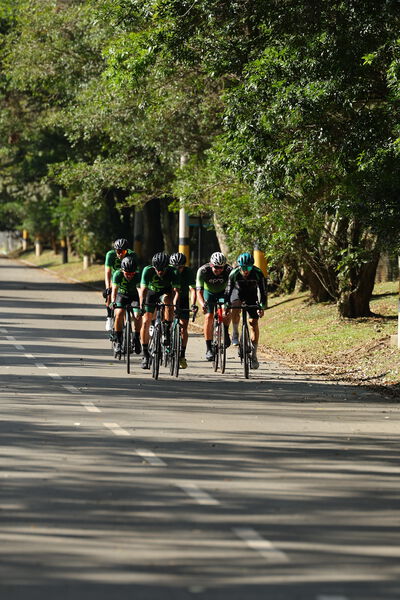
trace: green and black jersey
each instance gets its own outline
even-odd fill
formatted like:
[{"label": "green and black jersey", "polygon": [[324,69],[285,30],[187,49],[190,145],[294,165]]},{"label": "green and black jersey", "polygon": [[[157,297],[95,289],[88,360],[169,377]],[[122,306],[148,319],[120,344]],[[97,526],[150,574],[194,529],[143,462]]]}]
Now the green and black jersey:
[{"label": "green and black jersey", "polygon": [[260,268],[253,266],[247,277],[244,277],[241,272],[240,267],[237,267],[231,271],[225,292],[225,296],[228,302],[231,298],[233,291],[237,290],[241,299],[246,300],[246,298],[255,299],[259,294],[259,301],[263,310],[266,306],[266,289],[265,278]]},{"label": "green and black jersey", "polygon": [[156,292],[170,291],[173,288],[180,289],[180,279],[178,274],[172,266],[168,266],[162,276],[160,277],[153,266],[149,265],[144,268],[142,274],[140,285]]},{"label": "green and black jersey", "polygon": [[210,264],[206,264],[198,268],[196,280],[196,288],[199,290],[204,290],[213,294],[217,294],[223,292],[225,290],[232,267],[226,264],[223,270],[217,274],[214,273]]},{"label": "green and black jersey", "polygon": [[121,260],[129,255],[135,259],[137,265],[139,265],[139,260],[136,254],[133,250],[128,249],[127,252],[123,258],[119,258],[115,250],[111,250],[106,254],[105,261],[105,266],[111,268],[112,275],[116,271],[121,268]]},{"label": "green and black jersey", "polygon": [[189,267],[185,266],[181,272],[177,269],[175,269],[180,282],[180,293],[181,297],[189,297],[189,288],[195,288],[196,286],[195,276],[193,270]]},{"label": "green and black jersey", "polygon": [[141,278],[140,273],[136,273],[129,282],[124,276],[122,270],[118,269],[120,270],[115,271],[112,278],[112,284],[118,286],[118,293],[121,295],[131,297],[136,297],[138,293],[137,288],[139,287]]}]

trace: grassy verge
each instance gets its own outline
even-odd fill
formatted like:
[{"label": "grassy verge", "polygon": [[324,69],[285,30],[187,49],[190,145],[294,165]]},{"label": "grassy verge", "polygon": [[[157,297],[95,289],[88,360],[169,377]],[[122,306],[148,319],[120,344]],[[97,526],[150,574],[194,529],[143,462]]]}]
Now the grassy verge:
[{"label": "grassy verge", "polygon": [[400,383],[400,351],[390,344],[390,336],[397,333],[398,282],[387,282],[375,285],[371,306],[374,317],[358,319],[341,319],[338,315],[336,306],[331,304],[310,304],[307,294],[295,294],[270,299],[270,306],[262,322],[260,341],[264,348],[292,365],[297,365],[307,370],[314,370],[333,377],[358,383],[379,386],[395,391]]},{"label": "grassy verge", "polygon": [[26,252],[15,255],[19,259],[27,261],[40,267],[50,269],[62,278],[78,280],[100,289],[104,289],[104,264],[92,264],[88,269],[83,269],[83,263],[82,259],[76,256],[70,256],[68,263],[62,264],[61,255],[56,255],[52,250],[45,250],[38,258],[34,252]]},{"label": "grassy verge", "polygon": [[[317,372],[321,375],[362,385],[371,385],[400,396],[400,351],[390,344],[390,336],[397,333],[398,282],[392,282],[376,284],[370,308],[376,316],[362,319],[339,319],[336,306],[331,304],[310,304],[307,294],[295,294],[270,298],[269,307],[260,323],[260,346],[265,353],[293,367],[299,367],[307,371]],[[100,289],[104,287],[104,264],[94,264],[84,271],[82,260],[72,256],[67,264],[61,264],[61,257],[48,250],[37,258],[33,252],[19,253],[18,258],[52,270],[61,277],[76,279]],[[203,322],[199,314],[198,326]]]}]

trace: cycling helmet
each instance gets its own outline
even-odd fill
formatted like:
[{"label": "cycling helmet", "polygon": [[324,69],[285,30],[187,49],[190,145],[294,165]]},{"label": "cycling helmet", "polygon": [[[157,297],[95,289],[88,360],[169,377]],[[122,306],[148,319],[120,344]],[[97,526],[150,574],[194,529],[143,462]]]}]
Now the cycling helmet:
[{"label": "cycling helmet", "polygon": [[220,252],[215,252],[210,256],[210,261],[211,265],[216,266],[224,266],[226,263],[226,259],[224,255]]},{"label": "cycling helmet", "polygon": [[117,250],[127,250],[129,247],[129,243],[127,239],[121,238],[122,239],[117,239],[114,243],[114,249]]},{"label": "cycling helmet", "polygon": [[254,259],[252,255],[248,252],[245,252],[238,256],[237,262],[240,268],[241,267],[249,267],[254,265]]},{"label": "cycling helmet", "polygon": [[132,273],[136,272],[137,266],[136,262],[133,256],[126,256],[121,262],[121,269],[126,272],[131,273]]},{"label": "cycling helmet", "polygon": [[173,254],[170,257],[170,265],[176,267],[182,266],[186,264],[186,255],[180,252],[178,252]]},{"label": "cycling helmet", "polygon": [[154,255],[152,259],[152,264],[155,269],[160,271],[168,267],[170,259],[168,254],[167,254],[163,252],[159,252]]}]

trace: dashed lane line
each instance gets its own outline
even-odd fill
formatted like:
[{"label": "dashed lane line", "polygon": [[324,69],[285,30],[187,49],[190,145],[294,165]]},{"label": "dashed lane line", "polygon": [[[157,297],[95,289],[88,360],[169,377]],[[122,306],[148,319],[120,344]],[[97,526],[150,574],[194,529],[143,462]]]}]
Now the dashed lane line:
[{"label": "dashed lane line", "polygon": [[63,384],[62,387],[71,393],[76,394],[81,394],[81,391],[73,385]]},{"label": "dashed lane line", "polygon": [[150,464],[156,466],[167,466],[167,464],[161,459],[155,455],[152,451],[145,449],[136,449],[136,453],[144,459]]},{"label": "dashed lane line", "polygon": [[244,541],[247,546],[260,554],[270,563],[285,563],[289,561],[288,555],[274,547],[274,545],[269,541],[260,536],[257,531],[251,528],[246,528],[240,527],[232,529],[235,534]]},{"label": "dashed lane line", "polygon": [[88,412],[98,412],[96,413],[102,412],[101,409],[100,409],[91,402],[89,401],[81,401],[81,404],[85,407]]},{"label": "dashed lane line", "polygon": [[62,378],[59,374],[55,373],[48,373],[48,376],[55,379],[62,379]]},{"label": "dashed lane line", "polygon": [[205,505],[219,505],[220,502],[195,484],[191,482],[176,482],[176,486],[180,488],[188,495],[195,500],[198,504]]},{"label": "dashed lane line", "polygon": [[117,436],[130,436],[130,433],[126,430],[121,427],[116,423],[103,423],[104,426],[109,429]]},{"label": "dashed lane line", "polygon": [[39,369],[47,369],[48,367],[42,363],[35,363],[35,366]]}]

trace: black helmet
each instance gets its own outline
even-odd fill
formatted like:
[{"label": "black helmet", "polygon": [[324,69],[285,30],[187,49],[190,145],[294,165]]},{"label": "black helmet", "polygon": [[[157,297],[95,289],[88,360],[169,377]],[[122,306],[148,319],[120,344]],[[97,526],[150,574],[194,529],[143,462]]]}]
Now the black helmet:
[{"label": "black helmet", "polygon": [[182,266],[186,264],[186,255],[180,252],[176,252],[170,256],[170,265],[176,267]]},{"label": "black helmet", "polygon": [[159,252],[154,255],[152,259],[152,264],[155,269],[160,271],[166,268],[169,264],[169,255],[163,252]]},{"label": "black helmet", "polygon": [[127,250],[129,247],[129,243],[127,239],[121,238],[122,239],[117,239],[114,243],[114,249],[117,250]]},{"label": "black helmet", "polygon": [[137,264],[133,256],[126,256],[121,262],[121,269],[126,272],[131,273],[132,273],[136,272],[137,266]]}]

